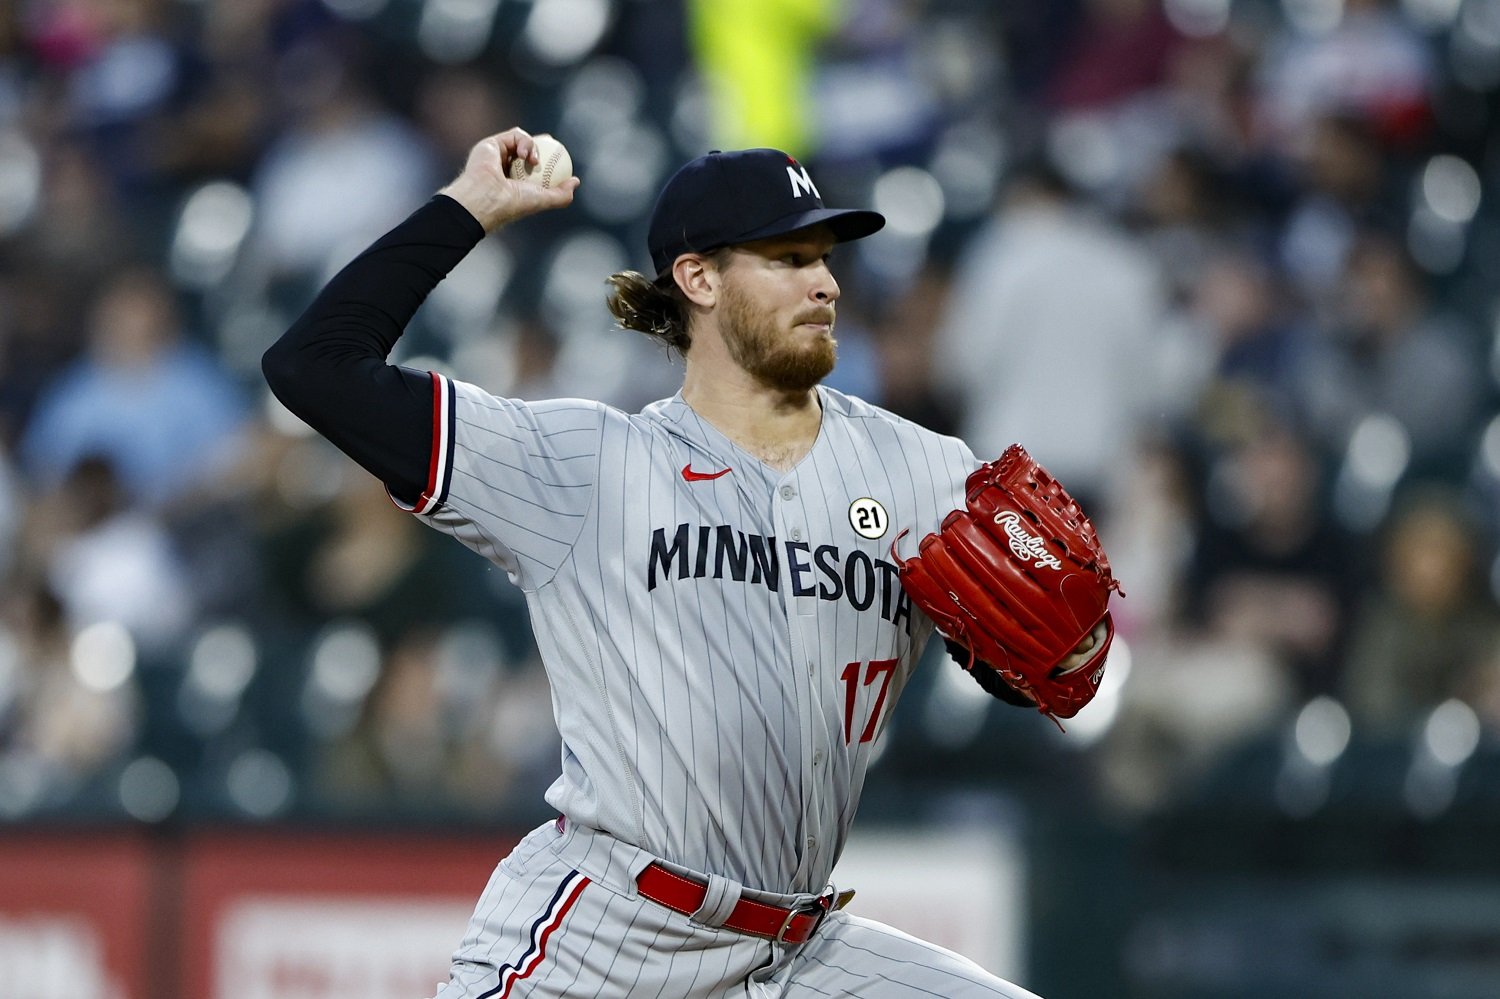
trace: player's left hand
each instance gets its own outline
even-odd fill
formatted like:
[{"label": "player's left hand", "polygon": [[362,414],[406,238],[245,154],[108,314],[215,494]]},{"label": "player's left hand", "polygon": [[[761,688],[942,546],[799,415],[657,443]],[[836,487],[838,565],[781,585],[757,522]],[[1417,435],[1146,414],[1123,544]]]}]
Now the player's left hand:
[{"label": "player's left hand", "polygon": [[[1033,708],[1037,706],[1035,699],[1008,683],[1001,672],[988,663],[980,661],[970,649],[945,635],[943,639],[950,656],[964,668],[986,692],[1010,705]],[[1083,667],[1092,659],[1092,654],[1100,643],[1108,640],[1108,622],[1101,620],[1054,669],[1056,676],[1065,676]]]},{"label": "player's left hand", "polygon": [[942,633],[967,651],[966,668],[993,670],[1011,688],[1048,715],[1069,719],[1095,696],[1114,633],[1108,605],[1111,592],[1120,590],[1090,520],[1062,486],[1017,443],[997,460],[980,467],[967,479],[965,507],[946,516],[939,530],[922,538],[916,555],[904,560],[893,550],[903,585],[911,601],[931,617]]},{"label": "player's left hand", "polygon": [[523,217],[564,207],[571,203],[580,182],[575,175],[551,188],[516,180],[509,176],[510,163],[518,157],[533,164],[537,161],[536,145],[530,133],[517,127],[490,136],[473,145],[460,175],[439,191],[457,201],[474,216],[489,233]]}]

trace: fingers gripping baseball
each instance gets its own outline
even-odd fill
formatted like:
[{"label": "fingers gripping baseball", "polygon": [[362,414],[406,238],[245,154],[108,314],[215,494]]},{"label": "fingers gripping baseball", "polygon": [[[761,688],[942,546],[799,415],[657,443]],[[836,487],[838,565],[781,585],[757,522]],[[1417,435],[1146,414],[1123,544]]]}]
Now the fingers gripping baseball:
[{"label": "fingers gripping baseball", "polygon": [[510,176],[512,163],[519,160],[533,166],[538,160],[538,141],[523,129],[513,128],[484,139],[474,145],[459,176],[438,192],[455,199],[475,217],[488,233],[523,217],[569,205],[581,181],[572,176],[556,185],[547,186]]}]

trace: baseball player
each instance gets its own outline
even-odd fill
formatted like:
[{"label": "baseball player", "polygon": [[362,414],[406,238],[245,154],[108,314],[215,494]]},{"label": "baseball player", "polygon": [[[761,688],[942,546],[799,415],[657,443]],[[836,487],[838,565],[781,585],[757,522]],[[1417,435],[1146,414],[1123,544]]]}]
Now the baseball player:
[{"label": "baseball player", "polygon": [[[424,296],[487,234],[519,218],[570,204],[579,180],[548,188],[507,178],[513,159],[537,162],[532,136],[514,128],[477,143],[459,177],[340,272],[264,358],[265,375],[281,401],[384,482],[395,502],[502,567],[526,595],[562,738],[562,773],[546,795],[560,817],[531,832],[492,874],[438,999],[526,996],[857,996],[1024,997],[1032,995],[953,953],[843,910],[848,897],[828,882],[851,826],[874,745],[934,626],[906,594],[892,546],[903,529],[920,538],[965,501],[965,481],[979,464],[966,446],[819,384],[834,366],[837,284],[827,263],[834,244],[873,234],[885,220],[872,211],[826,209],[808,171],[785,153],[764,149],[711,153],[687,163],[663,189],[647,237],[656,275],[614,274],[609,306],[622,325],[669,343],[686,362],[682,391],[633,415],[590,400],[508,400],[443,375],[391,366],[384,360]],[[997,694],[1039,704],[1036,688],[1019,694],[1000,671],[976,671]]]}]

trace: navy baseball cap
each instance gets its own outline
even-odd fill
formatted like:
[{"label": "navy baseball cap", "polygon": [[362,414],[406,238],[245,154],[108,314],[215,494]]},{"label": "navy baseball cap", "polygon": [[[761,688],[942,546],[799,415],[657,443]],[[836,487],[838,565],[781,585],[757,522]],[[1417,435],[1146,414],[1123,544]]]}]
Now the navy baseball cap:
[{"label": "navy baseball cap", "polygon": [[766,148],[733,151],[712,151],[685,164],[668,180],[653,210],[648,231],[648,246],[658,278],[668,272],[679,255],[690,252],[704,253],[726,246],[784,234],[824,222],[840,243],[874,234],[886,224],[883,214],[867,210],[826,208],[805,167],[784,151]]}]

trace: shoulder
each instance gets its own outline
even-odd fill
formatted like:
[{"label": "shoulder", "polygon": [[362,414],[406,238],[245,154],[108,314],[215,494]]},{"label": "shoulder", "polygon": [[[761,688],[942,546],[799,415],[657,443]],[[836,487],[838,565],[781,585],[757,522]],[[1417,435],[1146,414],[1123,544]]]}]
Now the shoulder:
[{"label": "shoulder", "polygon": [[635,434],[662,435],[702,443],[709,435],[707,424],[679,394],[649,404],[637,413],[622,417]]},{"label": "shoulder", "polygon": [[692,416],[692,410],[679,394],[648,404],[629,418],[639,423],[653,425],[662,424],[679,425]]},{"label": "shoulder", "polygon": [[602,420],[610,414],[621,416],[620,412],[604,403],[589,399],[564,397],[532,400],[517,398],[498,394],[478,384],[461,380],[440,372],[433,372],[434,382],[451,395],[455,404],[475,406],[486,409],[522,412],[538,415],[566,415],[575,414]]},{"label": "shoulder", "polygon": [[702,435],[693,429],[698,418],[679,397],[657,401],[634,414],[599,400],[564,397],[536,400],[528,400],[498,396],[474,384],[443,378],[439,382],[447,382],[453,397],[453,407],[458,419],[469,418],[482,423],[510,423],[533,428],[546,435],[589,431],[608,441],[641,440],[664,437],[697,437]]},{"label": "shoulder", "polygon": [[465,428],[478,428],[484,432],[517,438],[518,434],[552,438],[561,434],[580,435],[596,440],[612,423],[619,423],[627,418],[620,411],[598,401],[578,398],[559,398],[529,400],[498,395],[478,385],[434,373],[435,410],[441,414],[451,413],[453,422],[461,431]]}]

